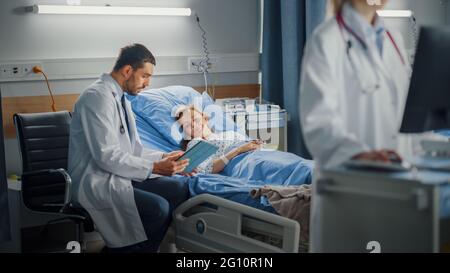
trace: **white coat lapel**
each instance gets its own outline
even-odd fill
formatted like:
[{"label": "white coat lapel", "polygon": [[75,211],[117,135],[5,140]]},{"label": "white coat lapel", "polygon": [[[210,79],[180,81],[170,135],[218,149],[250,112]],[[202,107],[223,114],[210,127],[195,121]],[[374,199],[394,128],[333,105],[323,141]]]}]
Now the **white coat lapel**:
[{"label": "white coat lapel", "polygon": [[[125,132],[123,135],[120,128],[117,128],[119,134],[119,138],[125,137],[129,141],[125,141],[128,143],[127,147],[129,151],[132,151],[131,140],[129,134],[128,136],[126,125],[127,123],[125,119],[125,114],[122,107],[121,98],[124,94],[124,93],[121,88],[118,84],[111,76],[111,75],[105,73],[101,77],[101,78],[109,88],[110,88],[115,100],[116,106],[119,116],[120,119],[119,126],[123,126],[125,130]],[[122,142],[121,145],[123,144]]]},{"label": "white coat lapel", "polygon": [[131,141],[130,141],[132,148],[135,144],[137,135],[136,129],[137,131],[134,115],[131,107],[131,103],[127,100],[125,100],[125,105],[128,117],[128,123],[130,127],[129,129],[130,135],[130,137],[129,135]]},{"label": "white coat lapel", "polygon": [[124,125],[125,133],[123,134],[119,131],[120,136],[123,137],[127,138],[130,145],[129,148],[131,152],[131,141],[129,136],[128,135],[126,125],[127,123],[125,119],[125,115],[122,109],[122,107],[120,99],[119,100],[118,95],[115,94],[115,102],[118,110],[120,110],[120,114],[121,124],[123,127]]},{"label": "white coat lapel", "polygon": [[[388,79],[391,79],[391,74],[393,74],[389,71],[387,63],[391,62],[393,60],[386,60],[386,51],[390,51],[390,41],[386,36],[383,40],[383,51],[382,55],[380,55],[377,48],[375,48],[371,43],[371,47],[373,47],[369,50],[370,58],[372,59],[373,63],[384,77]],[[390,57],[391,53],[387,55]]]},{"label": "white coat lapel", "polygon": [[[351,30],[356,34],[348,36],[353,36],[355,42],[361,43],[362,42],[366,48],[363,50],[367,57],[371,65],[374,66],[370,73],[378,73],[375,78],[383,77],[389,79],[391,75],[390,74],[377,47],[375,41],[378,31],[383,31],[383,39],[382,43],[383,53],[384,54],[386,50],[386,46],[387,41],[391,42],[390,41],[386,34],[384,30],[385,29],[383,21],[377,17],[376,19],[375,26],[371,25],[348,3],[344,5],[343,11],[343,15],[347,23],[347,24],[351,26]],[[362,41],[359,41],[355,38],[358,37]]]}]

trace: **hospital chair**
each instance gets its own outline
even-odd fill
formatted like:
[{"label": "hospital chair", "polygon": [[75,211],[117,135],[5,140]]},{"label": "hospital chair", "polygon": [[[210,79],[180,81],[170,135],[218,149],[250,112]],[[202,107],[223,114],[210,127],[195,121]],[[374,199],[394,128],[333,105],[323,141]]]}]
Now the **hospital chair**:
[{"label": "hospital chair", "polygon": [[40,213],[49,216],[55,216],[55,220],[52,220],[46,224],[43,231],[47,231],[48,225],[58,222],[70,220],[77,225],[77,240],[81,246],[81,251],[85,250],[85,242],[83,239],[83,232],[90,232],[94,230],[94,224],[88,213],[84,209],[73,206],[71,199],[70,189],[71,179],[66,171],[67,167],[69,135],[69,131],[71,119],[71,114],[66,111],[61,112],[38,113],[24,114],[15,114],[14,119],[22,160],[23,167],[22,182],[22,198],[25,208],[35,213]]}]

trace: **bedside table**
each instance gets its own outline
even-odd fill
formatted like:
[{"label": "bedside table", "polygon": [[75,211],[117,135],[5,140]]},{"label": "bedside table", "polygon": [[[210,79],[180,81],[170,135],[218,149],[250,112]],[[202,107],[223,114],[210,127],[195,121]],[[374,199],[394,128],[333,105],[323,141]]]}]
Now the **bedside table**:
[{"label": "bedside table", "polygon": [[246,134],[251,138],[264,140],[267,144],[263,147],[287,152],[287,130],[288,114],[285,109],[280,109],[276,111],[246,112],[245,111],[239,112],[227,112],[227,115],[232,118],[240,128],[245,128]]}]

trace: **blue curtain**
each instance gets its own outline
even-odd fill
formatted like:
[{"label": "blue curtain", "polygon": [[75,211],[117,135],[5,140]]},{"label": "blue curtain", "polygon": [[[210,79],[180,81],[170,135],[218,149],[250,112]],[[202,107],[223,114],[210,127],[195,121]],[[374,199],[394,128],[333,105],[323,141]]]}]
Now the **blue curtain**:
[{"label": "blue curtain", "polygon": [[264,0],[263,29],[263,43],[261,64],[262,74],[262,86],[263,98],[268,101],[278,104],[288,111],[290,118],[288,125],[288,151],[304,157],[309,158],[310,156],[303,142],[299,116],[299,82],[303,50],[306,40],[312,32],[314,28],[324,20],[327,0]]},{"label": "blue curtain", "polygon": [[2,108],[1,89],[0,92],[0,150],[0,243],[10,240],[10,225],[9,220],[8,197],[8,189],[7,185],[5,160],[4,143],[4,139],[2,121]]}]

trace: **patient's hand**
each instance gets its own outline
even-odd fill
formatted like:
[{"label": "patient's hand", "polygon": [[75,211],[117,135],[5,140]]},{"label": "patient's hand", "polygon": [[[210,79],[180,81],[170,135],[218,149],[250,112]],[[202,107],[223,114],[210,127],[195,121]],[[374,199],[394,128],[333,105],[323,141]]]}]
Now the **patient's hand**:
[{"label": "patient's hand", "polygon": [[190,173],[181,173],[181,175],[189,177],[195,176],[198,172],[198,169],[196,168]]},{"label": "patient's hand", "polygon": [[261,140],[254,140],[252,141],[247,143],[243,145],[238,148],[239,153],[243,153],[256,150],[260,148],[263,143]]}]

